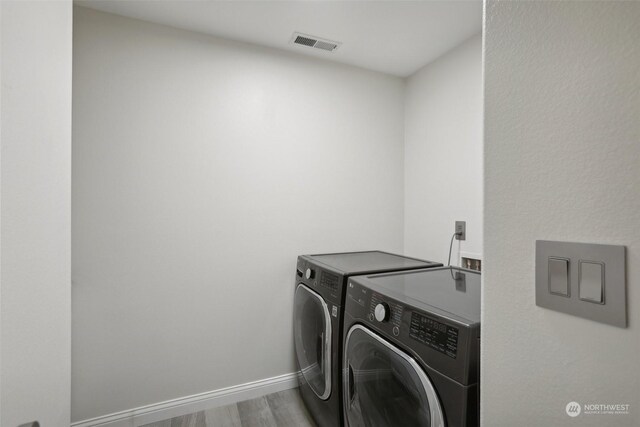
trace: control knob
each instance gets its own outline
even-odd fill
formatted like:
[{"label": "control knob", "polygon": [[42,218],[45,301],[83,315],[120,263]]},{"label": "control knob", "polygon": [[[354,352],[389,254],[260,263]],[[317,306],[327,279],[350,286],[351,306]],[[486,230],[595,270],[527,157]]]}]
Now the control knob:
[{"label": "control knob", "polygon": [[309,268],[307,268],[305,274],[305,278],[308,279],[313,279],[315,276],[315,272],[313,269]]},{"label": "control knob", "polygon": [[389,320],[390,314],[390,309],[388,304],[384,302],[380,302],[375,308],[375,317],[377,321],[381,322],[385,322]]}]

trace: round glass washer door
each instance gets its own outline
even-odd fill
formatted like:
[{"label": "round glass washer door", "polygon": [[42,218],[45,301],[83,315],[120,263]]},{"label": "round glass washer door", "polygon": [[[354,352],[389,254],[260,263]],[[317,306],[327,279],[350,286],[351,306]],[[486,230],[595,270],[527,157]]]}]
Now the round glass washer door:
[{"label": "round glass washer door", "polygon": [[294,342],[297,359],[302,374],[306,382],[318,397],[323,400],[328,399],[331,393],[331,320],[327,304],[321,296],[303,284],[299,284],[296,289],[294,300]]},{"label": "round glass washer door", "polygon": [[445,427],[445,423],[442,409],[433,385],[424,371],[412,357],[368,329],[360,325],[354,325],[347,335],[345,347],[343,379],[345,416],[347,427],[377,427],[410,426]]}]

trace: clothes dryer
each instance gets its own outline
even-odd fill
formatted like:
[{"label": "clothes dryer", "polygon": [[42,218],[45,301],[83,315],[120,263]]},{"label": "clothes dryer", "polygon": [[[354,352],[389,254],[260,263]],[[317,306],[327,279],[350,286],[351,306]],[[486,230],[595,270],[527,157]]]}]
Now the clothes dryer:
[{"label": "clothes dryer", "polygon": [[480,272],[452,267],[353,277],[348,280],[345,308],[343,371],[343,397],[345,425],[349,427],[395,427],[399,426],[448,427],[467,427],[479,425],[480,284]]}]

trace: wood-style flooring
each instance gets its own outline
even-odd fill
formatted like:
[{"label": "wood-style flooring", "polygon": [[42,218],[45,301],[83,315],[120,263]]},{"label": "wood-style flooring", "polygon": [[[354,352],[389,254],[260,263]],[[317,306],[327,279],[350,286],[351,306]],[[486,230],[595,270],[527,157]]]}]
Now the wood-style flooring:
[{"label": "wood-style flooring", "polygon": [[316,427],[311,417],[307,411],[297,388],[285,391],[274,393],[254,399],[186,415],[146,425],[142,427]]}]

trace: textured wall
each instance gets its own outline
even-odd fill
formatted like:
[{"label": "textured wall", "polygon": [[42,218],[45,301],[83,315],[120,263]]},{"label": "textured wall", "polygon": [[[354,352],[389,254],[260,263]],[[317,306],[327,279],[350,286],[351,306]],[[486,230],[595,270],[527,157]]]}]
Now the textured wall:
[{"label": "textured wall", "polygon": [[1,74],[1,158],[0,199],[1,211],[0,308],[1,376],[0,401],[2,410],[0,425],[10,427],[37,420],[42,427],[65,427],[69,426],[71,329],[70,314],[71,148],[72,2],[1,1],[0,6]]},{"label": "textured wall", "polygon": [[407,79],[405,97],[405,253],[412,255],[446,262],[455,219],[467,221],[467,232],[466,241],[455,241],[451,260],[454,265],[458,263],[460,253],[482,255],[482,107],[482,45],[481,36],[477,35],[426,66]]},{"label": "textured wall", "polygon": [[72,417],[74,421],[294,371],[291,324],[294,268],[297,254],[377,248],[401,252],[403,244],[403,80],[351,67],[213,38],[76,7],[74,34],[73,142],[73,323]]},{"label": "textured wall", "polygon": [[[637,364],[640,345],[640,196],[640,2],[486,2],[485,53],[485,200],[482,383],[482,418],[484,426],[640,426],[640,371]],[[534,291],[534,251],[536,239],[558,240],[627,245],[627,270],[629,329],[622,329],[536,307]],[[564,406],[571,401],[586,404],[631,404],[630,415],[581,415],[575,419],[567,417]]]}]

